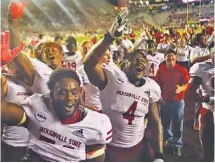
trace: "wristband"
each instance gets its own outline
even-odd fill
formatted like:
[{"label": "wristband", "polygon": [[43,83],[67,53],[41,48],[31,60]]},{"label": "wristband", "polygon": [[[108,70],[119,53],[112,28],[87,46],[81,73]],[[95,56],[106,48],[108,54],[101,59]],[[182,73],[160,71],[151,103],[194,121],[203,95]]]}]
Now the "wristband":
[{"label": "wristband", "polygon": [[113,43],[113,42],[115,39],[111,36],[109,32],[105,34],[104,37],[105,40],[111,43]]},{"label": "wristband", "polygon": [[208,102],[210,101],[210,97],[208,96],[202,96],[201,98],[201,102],[209,103]]}]

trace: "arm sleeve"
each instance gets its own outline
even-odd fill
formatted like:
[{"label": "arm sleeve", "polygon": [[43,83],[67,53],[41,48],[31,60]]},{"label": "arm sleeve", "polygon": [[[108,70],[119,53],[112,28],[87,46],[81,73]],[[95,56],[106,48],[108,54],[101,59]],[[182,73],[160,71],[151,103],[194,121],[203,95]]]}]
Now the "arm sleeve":
[{"label": "arm sleeve", "polygon": [[157,83],[158,84],[160,85],[160,68],[159,68],[156,74],[154,79]]},{"label": "arm sleeve", "polygon": [[190,73],[189,71],[190,75],[191,76],[193,77],[194,76],[199,76],[200,72],[200,67],[199,63],[194,64],[190,69]]},{"label": "arm sleeve", "polygon": [[150,97],[149,102],[152,103],[159,101],[159,100],[161,97],[161,91],[160,87],[156,82],[152,80],[153,84],[153,87],[151,91],[150,92]]},{"label": "arm sleeve", "polygon": [[103,142],[103,144],[107,144],[111,142],[112,140],[112,125],[110,120],[109,117],[103,114],[104,116],[103,120],[102,131],[101,142]]},{"label": "arm sleeve", "polygon": [[183,68],[183,79],[184,79],[183,83],[185,84],[189,82],[190,77],[188,72],[187,69]]},{"label": "arm sleeve", "polygon": [[104,144],[104,145],[111,142],[112,138],[112,127],[109,117],[104,114],[99,113],[100,115],[98,123],[97,121],[98,125],[97,133],[94,133],[93,135],[89,133],[87,142],[86,143],[87,145]]}]

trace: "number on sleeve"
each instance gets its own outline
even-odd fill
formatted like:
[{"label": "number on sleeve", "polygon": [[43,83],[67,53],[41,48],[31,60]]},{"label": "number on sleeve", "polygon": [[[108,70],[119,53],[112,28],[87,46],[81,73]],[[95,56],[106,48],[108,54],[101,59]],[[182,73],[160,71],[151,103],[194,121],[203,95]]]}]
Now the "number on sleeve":
[{"label": "number on sleeve", "polygon": [[134,101],[127,111],[124,113],[123,114],[123,118],[128,120],[128,125],[132,125],[132,121],[133,121],[135,117],[134,112],[136,111],[137,105],[137,101]]}]

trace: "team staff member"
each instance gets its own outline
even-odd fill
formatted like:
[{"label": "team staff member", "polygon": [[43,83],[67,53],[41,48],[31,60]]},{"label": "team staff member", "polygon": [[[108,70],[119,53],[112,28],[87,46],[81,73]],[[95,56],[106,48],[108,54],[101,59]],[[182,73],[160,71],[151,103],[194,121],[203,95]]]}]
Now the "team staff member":
[{"label": "team staff member", "polygon": [[[184,107],[185,106],[184,99],[184,91],[186,90],[187,84],[189,80],[189,75],[187,70],[183,66],[176,64],[176,53],[174,50],[170,49],[166,52],[165,57],[165,61],[166,63],[161,65],[157,72],[155,79],[160,86],[161,87],[162,97],[162,103],[160,107],[162,124],[163,124],[164,141],[164,145],[168,144],[172,146],[174,150],[174,155],[177,156],[181,156],[181,149],[183,145],[182,140],[183,127]],[[171,127],[172,123],[174,126],[174,131],[172,134]]]}]

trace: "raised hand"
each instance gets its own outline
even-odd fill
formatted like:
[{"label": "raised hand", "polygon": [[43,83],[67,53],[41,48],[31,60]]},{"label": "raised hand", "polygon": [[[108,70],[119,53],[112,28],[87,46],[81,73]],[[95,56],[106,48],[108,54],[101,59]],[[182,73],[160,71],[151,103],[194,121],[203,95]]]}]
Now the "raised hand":
[{"label": "raised hand", "polygon": [[122,10],[116,18],[114,22],[111,27],[110,31],[109,31],[112,38],[116,39],[116,38],[121,36],[123,30],[124,30],[126,23],[127,25],[128,20],[125,18],[128,16],[128,12],[127,8],[123,10]]},{"label": "raised hand", "polygon": [[24,0],[12,0],[9,5],[8,8],[8,19],[12,20],[16,20],[22,17],[23,13],[24,13],[24,9],[26,5],[26,1]]},{"label": "raised hand", "polygon": [[1,66],[3,66],[7,64],[10,60],[11,56],[10,49],[10,32],[8,31],[4,31],[6,32],[2,32],[1,35],[1,57],[0,55],[1,62]]},{"label": "raised hand", "polygon": [[1,53],[0,57],[1,63],[1,67],[7,64],[16,56],[22,51],[24,47],[24,43],[22,43],[17,47],[12,50],[10,50],[10,32],[8,31],[6,31],[1,33]]}]

